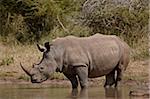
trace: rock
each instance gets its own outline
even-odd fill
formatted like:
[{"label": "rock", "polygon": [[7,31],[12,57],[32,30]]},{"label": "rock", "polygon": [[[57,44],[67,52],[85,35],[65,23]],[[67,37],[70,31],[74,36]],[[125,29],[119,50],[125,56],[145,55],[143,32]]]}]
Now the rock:
[{"label": "rock", "polygon": [[141,89],[142,90],[138,89],[136,90],[130,91],[129,95],[131,96],[142,97],[148,97],[148,99],[150,95],[150,91],[149,90],[145,90]]}]

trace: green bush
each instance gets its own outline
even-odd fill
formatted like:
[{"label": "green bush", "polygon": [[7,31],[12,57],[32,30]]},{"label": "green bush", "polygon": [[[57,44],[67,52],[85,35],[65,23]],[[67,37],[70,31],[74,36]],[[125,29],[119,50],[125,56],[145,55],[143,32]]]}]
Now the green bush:
[{"label": "green bush", "polygon": [[53,7],[51,4],[51,1],[46,0],[42,1],[38,0],[39,1],[33,0],[2,0],[0,3],[1,16],[0,18],[1,22],[0,24],[2,28],[0,28],[0,35],[4,37],[4,38],[13,37],[17,40],[23,43],[28,41],[32,41],[39,40],[42,35],[46,35],[47,31],[51,31],[55,25],[55,20],[56,20],[54,12]]},{"label": "green bush", "polygon": [[78,11],[80,7],[79,6],[79,5],[82,0],[77,1],[67,0],[1,0],[0,3],[0,16],[1,14],[0,21],[0,36],[5,39],[3,40],[8,42],[10,39],[10,42],[18,40],[16,41],[18,41],[22,43],[35,41],[39,41],[43,36],[46,36],[50,34],[53,29],[57,26],[61,27],[58,21],[58,17],[60,18],[63,23],[63,24],[67,24],[68,21],[66,20],[69,20],[69,15],[74,16],[74,12]]}]

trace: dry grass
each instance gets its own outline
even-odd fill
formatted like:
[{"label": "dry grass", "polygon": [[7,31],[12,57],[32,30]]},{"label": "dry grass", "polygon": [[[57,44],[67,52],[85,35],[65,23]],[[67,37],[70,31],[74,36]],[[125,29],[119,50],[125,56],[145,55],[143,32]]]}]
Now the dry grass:
[{"label": "dry grass", "polygon": [[[40,58],[40,54],[36,48],[36,46],[27,45],[23,46],[24,45],[18,46],[12,46],[8,45],[0,44],[0,50],[1,48],[0,55],[0,72],[1,70],[0,75],[0,77],[3,78],[10,77],[9,75],[11,74],[11,77],[17,78],[23,77],[24,74],[20,67],[20,62],[28,68],[29,67],[31,67],[31,64],[35,62],[39,62],[38,61]],[[12,61],[9,61],[10,60]],[[5,76],[6,75],[8,76]]]},{"label": "dry grass", "polygon": [[149,60],[145,60],[141,61],[142,60],[138,60],[136,61],[131,61],[126,71],[125,72],[124,79],[127,80],[132,80],[144,82],[148,82],[149,80],[149,68],[150,70],[149,65]]}]

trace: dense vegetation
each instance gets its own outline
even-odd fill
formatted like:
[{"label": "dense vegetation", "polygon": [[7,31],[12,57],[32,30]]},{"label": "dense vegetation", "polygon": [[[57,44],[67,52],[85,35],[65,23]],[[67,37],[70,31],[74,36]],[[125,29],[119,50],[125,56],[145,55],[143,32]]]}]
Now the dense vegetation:
[{"label": "dense vegetation", "polygon": [[85,36],[89,36],[94,34],[98,32],[104,34],[111,34],[119,36],[127,42],[133,49],[133,56],[137,58],[138,57],[143,57],[148,56],[148,20],[149,16],[148,7],[148,0],[90,0],[0,0],[0,36],[1,41],[9,43],[11,42],[16,44],[21,43],[37,42],[41,41],[50,40],[59,36],[60,37],[68,35],[74,35],[82,37]]}]

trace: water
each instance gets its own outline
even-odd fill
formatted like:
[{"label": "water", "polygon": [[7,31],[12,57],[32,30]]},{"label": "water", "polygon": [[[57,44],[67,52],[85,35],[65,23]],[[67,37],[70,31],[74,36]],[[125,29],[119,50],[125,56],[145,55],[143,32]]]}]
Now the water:
[{"label": "water", "polygon": [[[40,87],[36,87],[39,85],[37,85],[33,87],[33,85],[27,86],[29,85],[12,85],[6,84],[8,85],[0,85],[0,99],[138,99],[138,98],[130,97],[129,98],[129,94],[130,88],[126,86],[127,87],[120,87],[116,89],[114,88],[104,89],[102,86],[89,88],[86,90],[81,91],[79,90],[77,94],[76,91],[72,92],[71,89],[72,88],[54,88]],[[141,98],[139,98],[139,99],[143,99]]]}]

